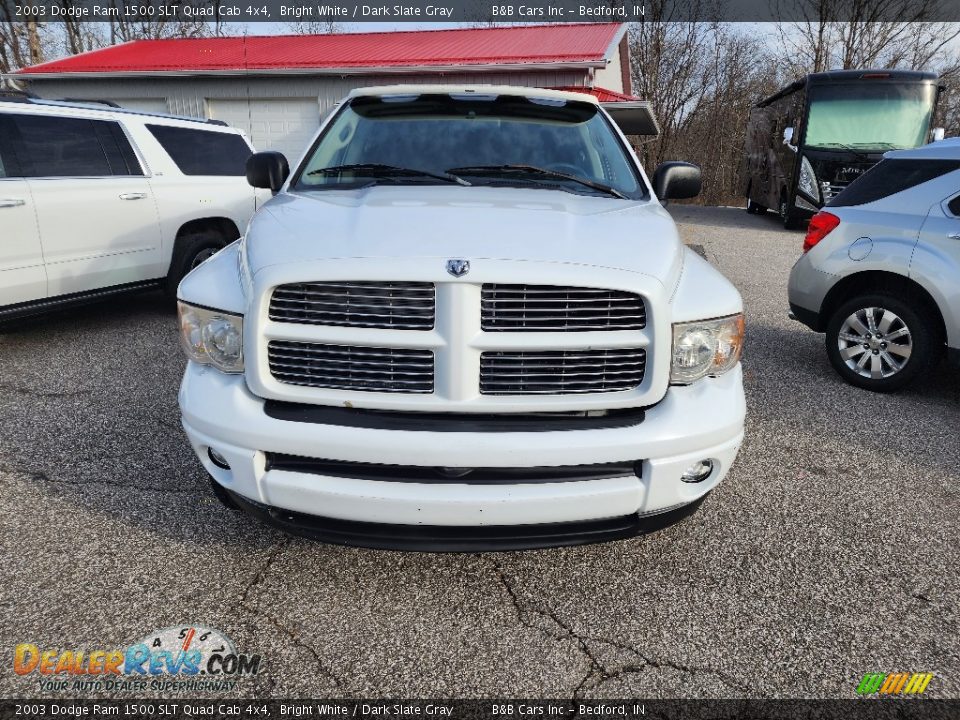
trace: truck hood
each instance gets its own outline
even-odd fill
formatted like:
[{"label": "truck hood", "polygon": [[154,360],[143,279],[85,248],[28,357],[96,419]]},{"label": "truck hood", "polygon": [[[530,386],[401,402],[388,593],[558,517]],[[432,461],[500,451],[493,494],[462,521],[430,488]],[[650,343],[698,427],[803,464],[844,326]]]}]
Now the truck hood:
[{"label": "truck hood", "polygon": [[331,190],[277,195],[254,216],[246,236],[246,256],[251,276],[266,267],[338,258],[451,258],[512,260],[586,265],[643,273],[670,287],[682,266],[679,238],[671,216],[655,201],[627,201],[606,197],[579,195],[557,190],[495,187],[421,186],[376,186],[361,190]]}]

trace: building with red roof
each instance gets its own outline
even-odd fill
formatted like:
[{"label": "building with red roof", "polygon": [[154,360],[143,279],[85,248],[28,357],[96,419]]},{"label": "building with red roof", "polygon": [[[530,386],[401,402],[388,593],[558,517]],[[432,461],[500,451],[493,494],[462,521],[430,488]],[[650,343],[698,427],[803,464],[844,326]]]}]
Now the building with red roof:
[{"label": "building with red roof", "polygon": [[40,97],[108,100],[132,109],[218,119],[247,131],[257,149],[276,149],[296,158],[318,127],[320,118],[354,87],[406,83],[521,85],[587,91],[605,102],[631,99],[629,51],[625,36],[626,25],[616,23],[560,23],[549,25],[318,35],[219,37],[136,41],[24,68],[11,77]]}]

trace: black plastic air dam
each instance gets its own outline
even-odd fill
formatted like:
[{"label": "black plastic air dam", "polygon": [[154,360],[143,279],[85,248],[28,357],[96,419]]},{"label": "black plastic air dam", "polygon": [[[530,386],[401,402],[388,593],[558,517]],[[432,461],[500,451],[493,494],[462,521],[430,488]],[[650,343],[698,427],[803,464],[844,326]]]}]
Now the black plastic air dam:
[{"label": "black plastic air dam", "polygon": [[666,512],[645,516],[631,515],[601,520],[527,525],[465,526],[402,525],[348,521],[300,513],[263,505],[220,487],[235,506],[262,521],[286,532],[327,543],[377,549],[430,552],[474,552],[535,549],[598,543],[628,538],[657,531],[677,523],[694,513],[710,493],[691,503]]}]

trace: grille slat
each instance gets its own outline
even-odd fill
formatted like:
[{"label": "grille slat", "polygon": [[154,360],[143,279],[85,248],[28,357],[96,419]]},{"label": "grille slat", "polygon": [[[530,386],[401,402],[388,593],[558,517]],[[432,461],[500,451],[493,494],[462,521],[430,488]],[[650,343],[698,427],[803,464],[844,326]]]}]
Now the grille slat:
[{"label": "grille slat", "polygon": [[435,288],[432,283],[420,282],[321,282],[288,284],[277,287],[270,298],[269,319],[278,322],[317,325],[414,330],[431,330],[435,322]]},{"label": "grille slat", "polygon": [[[633,390],[643,382],[646,354],[643,348],[627,349],[582,351],[549,351],[531,352],[495,351],[481,353],[480,390],[482,394],[499,395],[576,394]],[[583,371],[587,358],[592,363],[593,371]]]},{"label": "grille slat", "polygon": [[481,293],[481,328],[489,332],[556,332],[638,330],[646,327],[645,303],[640,296],[626,291],[575,287],[484,284]]},{"label": "grille slat", "polygon": [[432,393],[434,384],[434,356],[432,351],[397,348],[374,348],[276,340],[268,342],[268,360],[271,374],[279,381],[287,384],[323,388],[375,392]]}]

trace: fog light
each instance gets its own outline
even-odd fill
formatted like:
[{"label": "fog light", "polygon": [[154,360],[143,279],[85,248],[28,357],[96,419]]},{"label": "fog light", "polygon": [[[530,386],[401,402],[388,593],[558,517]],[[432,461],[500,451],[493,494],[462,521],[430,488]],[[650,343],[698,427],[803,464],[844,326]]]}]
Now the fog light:
[{"label": "fog light", "polygon": [[698,483],[706,479],[712,473],[714,465],[712,460],[701,460],[688,468],[681,476],[681,480],[686,483]]},{"label": "fog light", "polygon": [[214,464],[220,468],[229,470],[230,466],[227,460],[220,454],[212,448],[208,448],[208,455],[210,459]]}]

